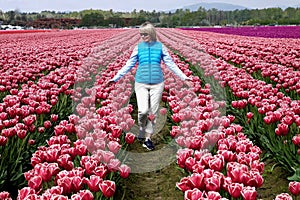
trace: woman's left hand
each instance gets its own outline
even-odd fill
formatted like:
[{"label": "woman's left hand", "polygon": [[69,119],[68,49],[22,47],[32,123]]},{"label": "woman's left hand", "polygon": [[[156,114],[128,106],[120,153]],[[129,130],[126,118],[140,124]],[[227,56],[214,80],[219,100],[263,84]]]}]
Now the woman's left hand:
[{"label": "woman's left hand", "polygon": [[184,84],[191,88],[192,86],[193,88],[192,78],[191,77],[187,77],[184,82]]}]

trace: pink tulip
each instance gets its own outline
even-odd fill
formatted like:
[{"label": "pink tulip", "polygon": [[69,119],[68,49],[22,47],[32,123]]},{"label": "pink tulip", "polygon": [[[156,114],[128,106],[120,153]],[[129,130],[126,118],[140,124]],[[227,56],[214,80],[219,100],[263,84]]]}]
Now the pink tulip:
[{"label": "pink tulip", "polygon": [[161,115],[166,115],[167,111],[167,109],[165,108],[161,108],[159,112],[160,112]]},{"label": "pink tulip", "polygon": [[206,195],[207,199],[212,200],[221,200],[222,197],[221,196],[219,192],[215,191],[208,191]]},{"label": "pink tulip", "polygon": [[83,190],[79,191],[79,193],[75,194],[74,193],[71,197],[71,200],[94,200],[94,197],[92,193],[88,190]]},{"label": "pink tulip", "polygon": [[117,171],[121,164],[120,160],[116,159],[111,159],[107,165],[109,171]]},{"label": "pink tulip", "polygon": [[47,129],[49,129],[52,125],[51,121],[48,120],[44,122],[44,127]]},{"label": "pink tulip", "polygon": [[246,186],[245,188],[244,186],[241,192],[242,197],[246,200],[256,200],[257,198],[257,193],[255,187]]},{"label": "pink tulip", "polygon": [[101,191],[105,197],[109,198],[113,196],[115,192],[116,188],[116,186],[115,182],[108,180],[103,180],[105,181],[101,182],[99,186]]},{"label": "pink tulip", "polygon": [[118,152],[121,148],[122,147],[121,144],[120,144],[116,141],[110,141],[107,145],[108,149],[115,154],[119,153]]},{"label": "pink tulip", "polygon": [[216,174],[215,174],[211,177],[205,178],[204,182],[205,184],[206,190],[211,191],[216,191],[216,192],[220,191],[222,181],[222,177]]},{"label": "pink tulip", "polygon": [[186,190],[184,194],[184,200],[201,200],[199,199],[203,198],[203,194],[199,189],[195,188],[191,190]]},{"label": "pink tulip", "polygon": [[293,200],[293,198],[287,193],[280,193],[282,194],[278,194],[275,198],[275,200]]}]

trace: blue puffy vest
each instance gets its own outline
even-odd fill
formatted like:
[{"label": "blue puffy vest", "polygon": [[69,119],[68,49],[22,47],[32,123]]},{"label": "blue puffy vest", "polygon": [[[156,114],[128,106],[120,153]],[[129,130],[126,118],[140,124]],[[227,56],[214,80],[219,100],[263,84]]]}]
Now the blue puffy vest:
[{"label": "blue puffy vest", "polygon": [[135,81],[140,83],[151,84],[157,84],[163,82],[163,74],[160,63],[161,63],[162,53],[162,43],[158,42],[152,42],[148,43],[144,42],[142,42],[138,44],[138,62],[139,62],[135,77]]}]

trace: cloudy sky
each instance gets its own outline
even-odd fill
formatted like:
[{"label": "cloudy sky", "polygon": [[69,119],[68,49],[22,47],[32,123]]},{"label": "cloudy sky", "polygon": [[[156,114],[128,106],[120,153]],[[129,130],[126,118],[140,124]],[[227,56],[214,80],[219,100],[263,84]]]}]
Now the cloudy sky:
[{"label": "cloudy sky", "polygon": [[155,10],[158,11],[162,11],[176,9],[185,6],[203,2],[218,2],[234,4],[244,6],[248,8],[263,8],[279,6],[294,6],[300,4],[300,0],[153,0],[149,1],[133,0],[121,1],[123,0],[0,0],[0,10],[5,11],[13,10],[17,9],[23,12],[39,12],[44,10],[59,11],[80,11],[86,9],[98,9],[107,10],[112,9],[115,11],[132,11],[133,9],[151,11]]}]

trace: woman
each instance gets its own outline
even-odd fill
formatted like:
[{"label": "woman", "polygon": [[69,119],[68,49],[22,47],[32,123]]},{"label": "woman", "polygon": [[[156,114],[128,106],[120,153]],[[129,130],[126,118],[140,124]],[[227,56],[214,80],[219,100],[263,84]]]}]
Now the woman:
[{"label": "woman", "polygon": [[[156,118],[158,114],[159,106],[164,88],[164,78],[161,66],[161,61],[163,61],[169,68],[172,71],[183,80],[191,80],[191,78],[187,77],[178,67],[173,61],[166,48],[162,43],[157,41],[156,32],[154,26],[148,22],[143,23],[139,29],[142,40],[134,49],[129,59],[126,63],[111,80],[109,80],[107,84],[115,83],[134,67],[137,62],[139,62],[135,77],[135,90],[138,108],[139,141],[143,142],[143,146],[149,150],[154,150],[154,146],[150,136],[153,135],[156,122]],[[148,116],[154,116],[153,120]]]}]

